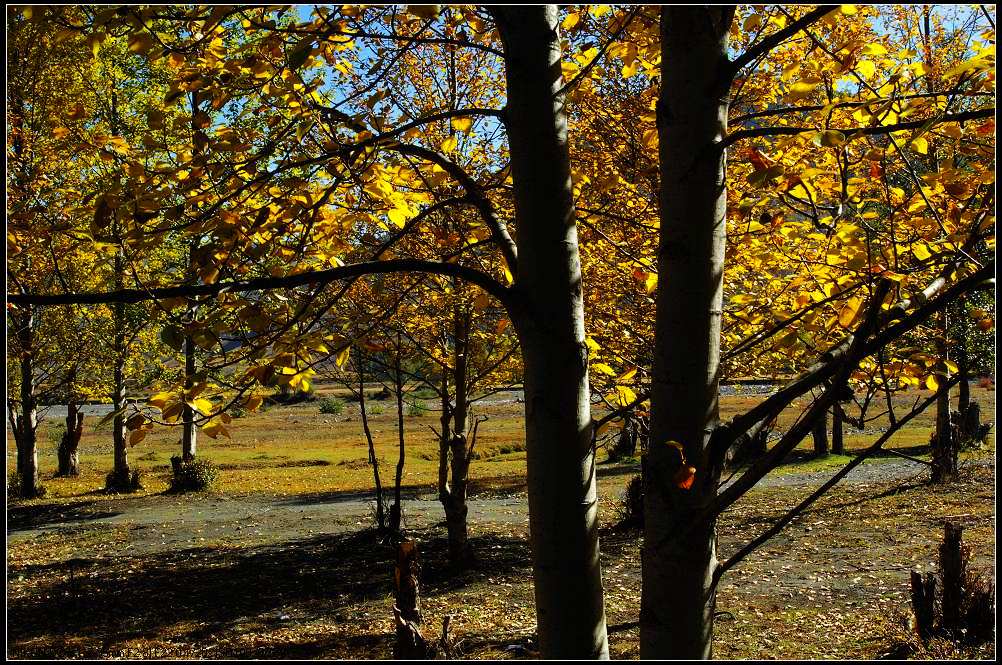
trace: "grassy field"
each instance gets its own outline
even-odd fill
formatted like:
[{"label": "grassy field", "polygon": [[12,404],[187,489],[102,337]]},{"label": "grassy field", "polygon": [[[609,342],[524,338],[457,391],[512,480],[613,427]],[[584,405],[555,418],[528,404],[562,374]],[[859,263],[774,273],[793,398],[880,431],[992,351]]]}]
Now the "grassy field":
[{"label": "grassy field", "polygon": [[[273,405],[260,412],[247,414],[234,422],[232,439],[199,437],[198,454],[222,468],[215,491],[230,494],[261,492],[283,494],[361,490],[372,488],[372,472],[367,463],[367,444],[362,431],[357,402],[345,402],[341,415],[322,414],[317,400],[293,405]],[[80,446],[81,474],[78,478],[53,478],[56,467],[55,451],[62,431],[61,420],[46,419],[38,431],[40,468],[48,496],[40,501],[57,501],[91,494],[104,486],[104,476],[112,468],[111,429],[94,429],[100,418],[87,417]],[[471,467],[471,477],[480,483],[501,482],[524,475],[524,434],[521,404],[513,402],[476,407],[473,414],[491,418],[480,427],[475,452],[480,456]],[[405,415],[406,457],[403,485],[411,487],[427,487],[437,482],[438,444],[433,428],[439,429],[439,414],[430,400],[424,400],[429,410],[422,415]],[[141,472],[146,493],[159,493],[166,489],[170,457],[180,453],[180,429],[160,428],[130,450],[130,463]],[[368,401],[368,407],[384,484],[391,479],[397,459],[398,439],[394,401]],[[934,425],[935,409],[929,409],[896,434],[886,447],[923,452]],[[849,454],[872,443],[875,430],[887,426],[886,417],[880,417],[860,433],[846,425],[845,444]],[[755,405],[763,396],[724,396],[721,403],[721,419],[727,419]],[[837,457],[818,461],[800,459],[777,472],[832,467],[846,461]],[[971,397],[980,403],[986,418],[995,412],[995,391],[974,387]],[[805,397],[779,418],[778,430],[783,432],[809,403]],[[899,394],[895,401],[902,414],[917,398],[929,395],[924,390]],[[8,427],[7,436],[8,469],[14,464],[17,451]],[[325,396],[336,392],[328,386],[318,391]],[[812,445],[809,439],[799,447],[806,452]],[[877,415],[882,409],[873,406],[870,411]]]}]

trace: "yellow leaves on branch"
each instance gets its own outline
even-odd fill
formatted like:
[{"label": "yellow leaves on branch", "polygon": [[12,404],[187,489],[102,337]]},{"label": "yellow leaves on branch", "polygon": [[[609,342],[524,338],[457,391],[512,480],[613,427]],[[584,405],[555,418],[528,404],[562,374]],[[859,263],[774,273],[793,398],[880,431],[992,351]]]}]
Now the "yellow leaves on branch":
[{"label": "yellow leaves on branch", "polygon": [[471,129],[473,122],[472,118],[464,116],[462,117],[456,117],[451,119],[451,125],[454,130],[458,132],[467,132]]}]

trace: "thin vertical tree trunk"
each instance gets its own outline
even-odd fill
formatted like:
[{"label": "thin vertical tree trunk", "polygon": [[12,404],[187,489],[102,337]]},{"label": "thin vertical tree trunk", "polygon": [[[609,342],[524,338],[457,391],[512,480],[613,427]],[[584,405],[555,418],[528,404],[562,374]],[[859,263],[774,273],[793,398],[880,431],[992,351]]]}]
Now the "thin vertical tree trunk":
[{"label": "thin vertical tree trunk", "polygon": [[386,528],[386,520],[384,512],[384,503],[383,492],[379,472],[379,461],[375,450],[373,437],[369,425],[365,399],[364,372],[363,359],[360,355],[357,361],[359,387],[360,415],[368,446],[368,459],[373,470],[376,499],[376,519],[380,532]]},{"label": "thin vertical tree trunk", "polygon": [[845,455],[844,442],[844,413],[841,405],[837,403],[832,408],[832,430],[831,445],[832,453],[838,455]]},{"label": "thin vertical tree trunk", "polygon": [[823,457],[829,455],[828,424],[828,412],[824,411],[815,423],[812,430],[812,434],[814,453],[815,457]]},{"label": "thin vertical tree trunk", "polygon": [[399,533],[402,521],[401,486],[403,471],[405,463],[405,440],[403,398],[403,381],[401,361],[402,345],[399,331],[397,337],[394,370],[395,391],[397,407],[398,441],[399,450],[396,468],[394,491],[394,502],[391,507],[390,514],[390,530],[395,533]]},{"label": "thin vertical tree trunk", "polygon": [[[728,84],[727,34],[735,8],[664,6],[661,11],[661,88],[657,109],[661,184],[657,306],[651,404],[651,428],[644,478],[645,535],[642,556],[642,589],[640,626],[641,658],[700,659],[710,658],[715,600],[712,581],[717,564],[715,518],[698,518],[715,497],[720,471],[709,457],[710,441],[718,422],[720,334],[726,225],[725,155],[716,145],[726,131]],[[675,478],[685,463],[695,468],[693,483],[687,490]],[[684,464],[678,450],[667,442],[678,442],[685,453]]]},{"label": "thin vertical tree trunk", "polygon": [[[956,477],[958,460],[957,447],[958,442],[954,441],[950,415],[950,397],[949,371],[944,364],[943,375],[940,379],[937,396],[936,428],[932,453],[932,481],[938,483],[950,482]],[[946,339],[949,321],[945,309],[941,314],[941,338],[938,343],[940,356],[944,361],[949,357]]]},{"label": "thin vertical tree trunk", "polygon": [[442,500],[446,515],[450,561],[455,564],[464,564],[469,558],[467,489],[470,460],[466,434],[468,417],[467,356],[470,317],[457,306],[453,310],[454,330],[454,379],[456,399],[455,407],[451,409],[451,433],[448,437],[451,461],[451,479]]},{"label": "thin vertical tree trunk", "polygon": [[[186,395],[186,400],[182,408],[182,461],[192,461],[196,457],[197,431],[195,424],[195,410],[186,403],[192,398]],[[201,95],[197,89],[190,94],[191,114],[191,124],[193,152],[196,163],[201,163],[204,159],[204,150],[208,143],[199,140],[204,134],[195,119],[198,115]],[[186,392],[190,391],[194,384],[194,376],[196,369],[195,347],[191,335],[186,335],[184,339],[184,388]],[[189,270],[189,279],[194,282],[197,272],[193,261],[199,240],[194,240],[190,243],[188,256]]]},{"label": "thin vertical tree trunk", "polygon": [[[113,303],[113,354],[114,358],[113,377],[112,407],[115,413],[112,423],[114,462],[109,489],[128,490],[131,485],[131,471],[129,463],[124,411],[125,407],[125,388],[124,383],[126,354],[125,337],[124,303]],[[116,289],[123,288],[123,261],[120,249],[116,255],[114,264]]]},{"label": "thin vertical tree trunk", "polygon": [[[182,459],[187,462],[193,460],[196,455],[196,447],[197,431],[194,421],[194,411],[186,402],[182,410],[182,419],[183,423],[182,434]],[[196,371],[195,349],[191,336],[185,336],[184,343],[185,366],[184,387],[186,392],[190,391],[194,384],[193,377]]]},{"label": "thin vertical tree trunk", "polygon": [[511,307],[523,354],[526,425],[528,505],[539,645],[544,658],[608,658],[608,647],[599,551],[594,452],[591,443],[592,424],[589,406],[588,353],[585,341],[581,272],[572,191],[562,77],[557,5],[508,7],[491,6],[504,47],[507,91],[506,122],[509,138],[517,229],[516,302]]}]

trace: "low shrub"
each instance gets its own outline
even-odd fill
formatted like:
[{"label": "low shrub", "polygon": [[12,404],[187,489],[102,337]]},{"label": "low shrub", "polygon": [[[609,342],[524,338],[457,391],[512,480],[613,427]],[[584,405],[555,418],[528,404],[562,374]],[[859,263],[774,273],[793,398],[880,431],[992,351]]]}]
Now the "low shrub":
[{"label": "low shrub", "polygon": [[203,491],[209,489],[217,477],[218,469],[211,461],[203,459],[184,460],[179,456],[173,456],[171,460],[173,473],[170,479],[168,491],[178,493],[193,491]]},{"label": "low shrub", "polygon": [[631,478],[622,496],[618,506],[618,526],[625,528],[643,528],[644,522],[643,504],[644,500],[642,475],[638,474]]},{"label": "low shrub", "polygon": [[338,398],[332,397],[325,397],[319,401],[319,412],[322,414],[328,414],[338,416],[342,415],[346,405],[344,401]]},{"label": "low shrub", "polygon": [[432,399],[438,397],[438,395],[433,389],[426,387],[422,387],[409,393],[409,396],[416,399]]},{"label": "low shrub", "polygon": [[421,400],[415,400],[408,406],[407,413],[408,416],[422,416],[428,412],[429,410],[425,402]]},{"label": "low shrub", "polygon": [[46,494],[46,488],[39,483],[36,486],[36,490],[34,496],[24,496],[21,491],[21,476],[15,468],[10,474],[8,478],[7,491],[7,497],[9,501],[14,501],[24,499],[43,498]]}]

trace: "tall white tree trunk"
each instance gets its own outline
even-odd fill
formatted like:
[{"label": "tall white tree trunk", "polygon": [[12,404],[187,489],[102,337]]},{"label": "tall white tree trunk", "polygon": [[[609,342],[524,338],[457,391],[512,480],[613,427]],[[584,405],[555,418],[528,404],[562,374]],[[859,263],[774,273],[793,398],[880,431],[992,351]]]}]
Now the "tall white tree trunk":
[{"label": "tall white tree trunk", "polygon": [[608,649],[599,553],[594,456],[591,444],[587,347],[585,343],[581,274],[573,201],[563,95],[557,94],[563,85],[557,6],[492,7],[504,45],[507,87],[507,121],[518,235],[516,280],[519,302],[513,315],[521,343],[524,367],[528,497],[539,645],[544,658],[608,658]]},{"label": "tall white tree trunk", "polygon": [[[194,410],[186,403],[182,410],[182,419],[183,423],[182,434],[182,460],[187,461],[192,461],[196,455],[197,430],[194,421]],[[194,384],[193,378],[196,371],[195,349],[191,336],[186,336],[184,340],[185,367],[184,382],[185,391],[190,391]]]},{"label": "tall white tree trunk", "polygon": [[[645,468],[645,536],[642,556],[641,651],[642,658],[699,659],[711,657],[713,607],[712,576],[717,563],[715,520],[696,518],[715,496],[720,470],[710,463],[708,449],[718,418],[719,346],[726,225],[725,157],[714,145],[726,132],[728,80],[726,51],[728,30],[734,7],[667,7],[662,8],[662,79],[657,111],[661,164],[659,274],[652,390],[651,438]],[[687,463],[697,469],[690,489],[680,487],[678,472],[685,466],[677,449],[669,441],[681,443]]]},{"label": "tall white tree trunk", "polygon": [[[113,374],[112,399],[115,415],[112,422],[114,458],[112,477],[109,488],[123,491],[131,489],[131,471],[129,463],[124,410],[125,406],[125,364],[127,351],[125,347],[125,303],[113,303]],[[115,256],[115,289],[123,289],[124,269],[122,254],[120,250]]]}]

